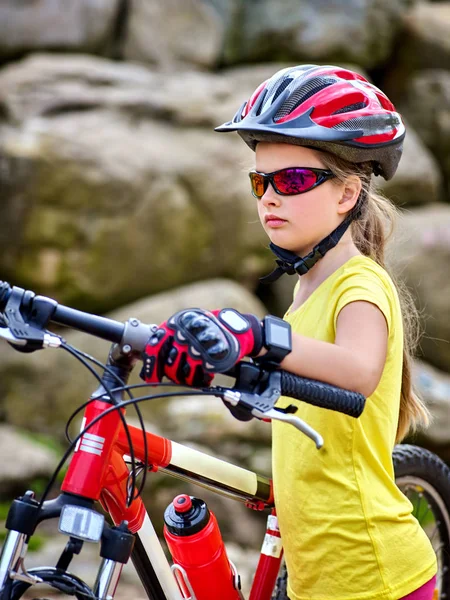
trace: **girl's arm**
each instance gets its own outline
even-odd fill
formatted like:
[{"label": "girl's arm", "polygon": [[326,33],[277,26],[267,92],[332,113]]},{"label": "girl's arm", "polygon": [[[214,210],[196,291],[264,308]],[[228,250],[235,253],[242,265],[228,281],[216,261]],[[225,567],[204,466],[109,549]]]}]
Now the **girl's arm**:
[{"label": "girl's arm", "polygon": [[376,305],[365,301],[356,301],[346,305],[338,314],[335,343],[329,343],[293,333],[292,338],[293,350],[281,363],[281,368],[296,374],[325,382],[361,393],[367,397],[374,392],[381,378],[386,359],[388,336],[388,328],[384,315]]}]

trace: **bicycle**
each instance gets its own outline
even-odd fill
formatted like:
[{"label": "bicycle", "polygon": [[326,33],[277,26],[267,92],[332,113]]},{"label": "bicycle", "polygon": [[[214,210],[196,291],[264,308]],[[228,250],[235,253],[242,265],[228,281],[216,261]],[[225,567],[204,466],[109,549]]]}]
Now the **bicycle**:
[{"label": "bicycle", "polygon": [[[228,560],[217,524],[203,501],[186,495],[178,495],[165,511],[166,539],[172,554],[173,566],[168,561],[140,495],[149,472],[158,470],[245,503],[250,509],[269,511],[266,533],[250,593],[250,600],[286,599],[286,573],[281,570],[282,545],[275,514],[271,479],[146,431],[139,410],[140,428],[128,425],[125,419],[125,408],[156,397],[198,395],[219,397],[237,419],[246,421],[255,418],[265,421],[278,419],[290,424],[312,439],[318,449],[323,443],[322,437],[296,416],[294,406],[281,410],[274,405],[281,394],[357,417],[363,412],[365,398],[360,394],[244,361],[228,374],[236,380],[233,387],[218,386],[133,397],[132,389],[152,387],[146,384],[129,386],[127,380],[155,326],[143,324],[132,318],[123,323],[60,305],[53,300],[0,281],[0,336],[18,350],[29,352],[47,347],[62,348],[82,362],[98,380],[100,386],[69,420],[68,426],[80,409],[85,411],[80,433],[69,445],[39,501],[31,490],[13,501],[6,522],[8,532],[0,558],[0,600],[15,600],[24,596],[27,590],[43,583],[79,599],[113,600],[124,564],[131,558],[148,598],[152,600],[243,600],[237,568]],[[435,455],[414,445],[397,446],[393,457],[399,487],[411,498],[416,516],[423,525],[434,545],[439,565],[437,598],[447,598],[450,590],[450,469]],[[59,531],[70,538],[55,566],[26,569],[25,561],[28,542],[39,524],[48,519],[59,519]],[[47,329],[49,322],[71,327],[112,342],[106,366],[68,345],[63,338]],[[101,562],[94,585],[90,586],[68,570],[73,556],[81,551],[85,541],[100,543]],[[72,452],[72,456],[58,496],[51,500],[47,498],[59,471]],[[103,514],[94,508],[97,501],[109,515],[113,525],[106,522]],[[101,377],[88,362],[93,361],[104,369]],[[138,488],[136,479],[140,473],[143,477]]]}]

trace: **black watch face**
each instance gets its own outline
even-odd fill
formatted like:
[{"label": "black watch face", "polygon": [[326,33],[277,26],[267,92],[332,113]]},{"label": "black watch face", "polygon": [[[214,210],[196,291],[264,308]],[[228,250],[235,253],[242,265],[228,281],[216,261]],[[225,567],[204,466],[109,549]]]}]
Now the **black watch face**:
[{"label": "black watch face", "polygon": [[278,324],[270,326],[270,344],[278,347],[289,349],[290,347],[290,332],[288,328],[280,326]]},{"label": "black watch face", "polygon": [[270,317],[266,317],[265,322],[265,340],[267,348],[277,348],[289,350],[290,352],[292,343],[291,340],[291,329],[290,324],[278,318]]}]

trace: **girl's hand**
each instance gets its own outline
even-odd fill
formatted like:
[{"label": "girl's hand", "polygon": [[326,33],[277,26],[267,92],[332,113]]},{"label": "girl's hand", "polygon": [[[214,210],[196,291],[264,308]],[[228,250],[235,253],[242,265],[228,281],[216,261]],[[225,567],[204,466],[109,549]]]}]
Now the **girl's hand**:
[{"label": "girl's hand", "polygon": [[140,375],[148,383],[159,383],[165,375],[174,382],[197,387],[207,386],[211,383],[214,373],[225,372],[230,369],[245,356],[257,356],[262,348],[262,324],[255,315],[239,313],[233,309],[226,309],[211,311],[196,308],[178,312],[167,321],[161,324],[148,341],[143,357],[144,365]]}]

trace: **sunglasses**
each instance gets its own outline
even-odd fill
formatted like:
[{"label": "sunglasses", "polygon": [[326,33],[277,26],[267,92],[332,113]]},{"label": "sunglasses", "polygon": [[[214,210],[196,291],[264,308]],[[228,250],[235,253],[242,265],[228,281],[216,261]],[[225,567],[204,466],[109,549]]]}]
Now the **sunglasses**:
[{"label": "sunglasses", "polygon": [[316,168],[302,167],[292,167],[278,170],[271,173],[263,173],[252,170],[249,174],[253,196],[259,199],[264,195],[270,182],[277,195],[288,196],[301,194],[313,189],[335,176],[330,170]]}]

